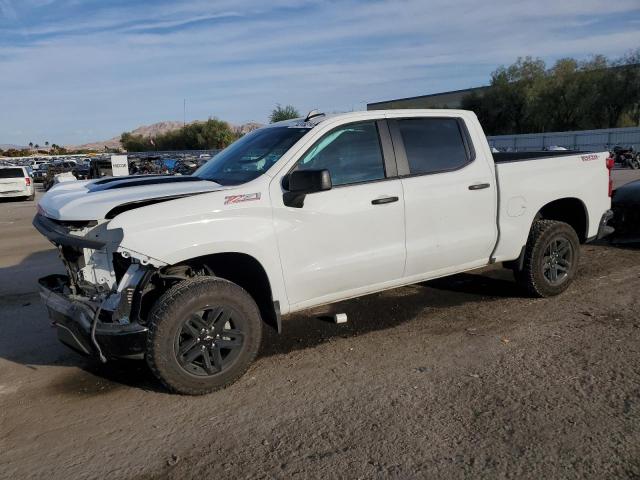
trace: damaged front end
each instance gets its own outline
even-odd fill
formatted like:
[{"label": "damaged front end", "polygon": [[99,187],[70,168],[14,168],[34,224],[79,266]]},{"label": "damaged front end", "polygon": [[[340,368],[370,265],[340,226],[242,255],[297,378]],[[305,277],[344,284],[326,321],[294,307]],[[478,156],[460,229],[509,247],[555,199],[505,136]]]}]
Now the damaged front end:
[{"label": "damaged front end", "polygon": [[120,249],[121,234],[117,231],[107,230],[108,221],[79,221],[67,222],[51,219],[39,212],[33,220],[34,227],[56,246],[66,269],[67,275],[52,275],[39,279],[40,295],[48,310],[50,318],[57,329],[59,340],[78,352],[99,358],[103,362],[110,358],[144,358],[148,327],[140,314],[144,295],[154,288],[150,281],[158,269],[147,258]]}]

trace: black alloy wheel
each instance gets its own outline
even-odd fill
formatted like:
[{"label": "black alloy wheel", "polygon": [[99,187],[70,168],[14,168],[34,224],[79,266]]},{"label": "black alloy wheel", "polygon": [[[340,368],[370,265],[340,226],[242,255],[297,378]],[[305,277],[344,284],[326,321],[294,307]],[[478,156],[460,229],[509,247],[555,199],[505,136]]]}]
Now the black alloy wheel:
[{"label": "black alloy wheel", "polygon": [[175,339],[174,351],[178,362],[184,370],[191,374],[201,376],[207,376],[219,374],[229,367],[238,356],[243,346],[245,335],[240,314],[229,306],[207,306],[201,310],[193,313],[184,320],[182,327]]},{"label": "black alloy wheel", "polygon": [[543,258],[543,275],[550,285],[555,286],[559,285],[566,281],[571,270],[573,259],[573,247],[568,238],[561,235],[551,239],[546,247]]}]

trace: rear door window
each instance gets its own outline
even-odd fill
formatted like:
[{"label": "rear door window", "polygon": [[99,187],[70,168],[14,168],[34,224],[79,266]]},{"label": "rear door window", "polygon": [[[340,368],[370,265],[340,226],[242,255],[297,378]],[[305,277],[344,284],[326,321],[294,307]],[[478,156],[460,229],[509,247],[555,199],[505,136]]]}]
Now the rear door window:
[{"label": "rear door window", "polygon": [[427,174],[450,171],[461,168],[471,161],[463,137],[459,122],[454,118],[409,118],[397,120],[397,124],[404,146],[411,175]]},{"label": "rear door window", "polygon": [[0,168],[0,178],[24,178],[25,176],[24,172],[22,168]]}]

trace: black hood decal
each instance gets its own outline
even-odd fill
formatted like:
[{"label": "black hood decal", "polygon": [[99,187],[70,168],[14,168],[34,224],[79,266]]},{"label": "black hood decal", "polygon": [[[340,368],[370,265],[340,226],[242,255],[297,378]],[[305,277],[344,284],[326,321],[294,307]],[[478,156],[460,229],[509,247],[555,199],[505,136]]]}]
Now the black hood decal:
[{"label": "black hood decal", "polygon": [[161,184],[167,184],[193,182],[198,182],[205,181],[201,178],[193,176],[173,176],[159,175],[157,176],[139,176],[117,177],[102,180],[88,185],[87,187],[90,192],[94,192],[133,187]]},{"label": "black hood decal", "polygon": [[111,209],[105,216],[106,219],[113,219],[118,215],[127,211],[151,205],[182,198],[201,194],[210,193],[206,191],[204,192],[197,192],[182,194],[160,197],[129,202],[121,204]]}]

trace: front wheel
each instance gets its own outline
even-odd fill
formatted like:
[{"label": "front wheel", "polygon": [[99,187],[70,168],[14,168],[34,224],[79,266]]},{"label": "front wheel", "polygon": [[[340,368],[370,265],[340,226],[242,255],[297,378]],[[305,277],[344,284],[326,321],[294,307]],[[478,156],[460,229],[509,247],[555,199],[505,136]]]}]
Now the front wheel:
[{"label": "front wheel", "polygon": [[230,385],[243,375],[258,354],[262,333],[262,322],[258,308],[251,296],[238,285],[220,278],[202,277],[180,282],[163,294],[150,313],[146,357],[148,365],[160,381],[170,390],[181,394],[198,395],[208,393]]},{"label": "front wheel", "polygon": [[576,275],[579,258],[579,240],[575,231],[570,225],[562,222],[550,220],[537,220],[532,226],[525,250],[525,255],[522,270],[515,273],[516,280],[530,295],[538,297],[546,297],[558,295],[567,289]]}]

